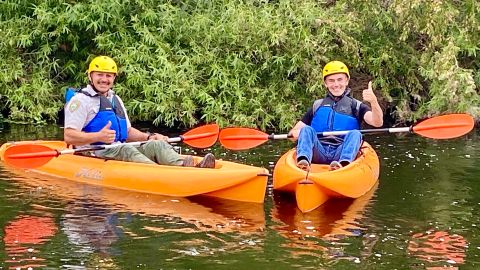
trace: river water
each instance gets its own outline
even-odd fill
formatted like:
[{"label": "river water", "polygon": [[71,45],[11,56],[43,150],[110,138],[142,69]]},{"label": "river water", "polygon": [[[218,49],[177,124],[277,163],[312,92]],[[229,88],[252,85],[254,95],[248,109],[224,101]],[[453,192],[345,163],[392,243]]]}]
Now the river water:
[{"label": "river water", "polygon": [[[187,199],[158,196],[95,187],[29,173],[0,164],[0,269],[121,269],[432,269],[478,269],[480,265],[480,159],[479,131],[474,131],[466,136],[452,140],[432,140],[413,135],[369,135],[365,138],[374,146],[381,160],[381,171],[379,183],[371,192],[356,200],[333,200],[312,212],[302,215],[291,198],[278,195],[269,188],[264,204],[243,203],[225,200],[197,197]],[[211,150],[218,158],[264,167],[273,170],[273,165],[280,155],[293,146],[290,141],[273,141],[249,151],[234,152],[226,150],[217,144],[211,149],[193,151],[182,144],[182,151],[202,155]],[[56,126],[3,126],[0,142],[39,139],[62,139],[62,129]]]}]

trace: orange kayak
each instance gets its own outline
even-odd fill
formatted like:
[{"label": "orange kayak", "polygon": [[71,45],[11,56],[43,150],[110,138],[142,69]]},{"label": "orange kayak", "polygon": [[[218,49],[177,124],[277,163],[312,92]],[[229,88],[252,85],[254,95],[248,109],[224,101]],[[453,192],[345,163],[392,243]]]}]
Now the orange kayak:
[{"label": "orange kayak", "polygon": [[[199,231],[235,232],[245,234],[263,232],[265,225],[265,216],[263,204],[236,201],[203,196],[185,197],[173,197],[134,192],[80,183],[62,178],[31,173],[22,169],[11,168],[11,179],[20,185],[22,189],[34,189],[36,196],[43,200],[47,197],[55,197],[61,200],[66,205],[75,205],[84,203],[83,199],[88,198],[94,208],[97,203],[100,208],[117,212],[128,212],[151,216],[167,216],[177,218],[186,223],[192,224],[192,233]],[[46,210],[45,206],[37,205],[33,206]],[[83,205],[69,210],[83,209]],[[149,227],[159,231],[161,228]],[[184,232],[182,227],[180,231]]]},{"label": "orange kayak", "polygon": [[379,160],[375,151],[368,143],[364,142],[358,155],[356,160],[346,167],[333,171],[329,171],[329,166],[322,164],[312,164],[309,174],[296,166],[296,151],[293,149],[284,154],[279,160],[276,165],[273,174],[273,184],[275,190],[295,193],[297,205],[302,212],[308,212],[313,210],[331,198],[357,198],[368,192],[377,182],[379,174]]},{"label": "orange kayak", "polygon": [[[215,169],[144,164],[103,159],[69,154],[54,158],[44,165],[30,171],[63,178],[83,183],[125,190],[162,195],[181,197],[200,195],[247,202],[263,203],[267,184],[268,170],[262,168],[225,161],[217,160]],[[0,146],[0,158],[4,161],[4,152],[11,144],[38,144],[47,146],[53,149],[62,150],[68,147],[63,141],[29,141],[27,142],[7,143]]]}]

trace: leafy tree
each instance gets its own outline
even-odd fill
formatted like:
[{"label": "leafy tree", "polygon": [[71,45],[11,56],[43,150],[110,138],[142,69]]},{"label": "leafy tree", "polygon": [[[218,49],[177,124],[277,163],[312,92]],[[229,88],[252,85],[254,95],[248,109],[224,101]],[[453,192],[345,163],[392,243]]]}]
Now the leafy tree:
[{"label": "leafy tree", "polygon": [[148,120],[158,124],[191,126],[201,121],[230,125],[289,128],[312,102],[325,93],[321,77],[321,69],[326,62],[335,59],[346,61],[356,76],[374,77],[375,86],[393,110],[399,122],[445,112],[465,111],[480,116],[478,88],[480,82],[478,52],[480,22],[478,1],[433,0],[333,1],[296,0],[223,0],[219,1],[193,0],[178,1],[128,0],[123,1],[27,0],[4,0],[0,6],[0,57],[0,94],[2,110],[11,121],[45,122],[55,120],[58,111],[63,105],[64,86],[79,86],[86,83],[85,71],[89,61],[96,55],[105,54],[114,58],[121,68],[116,90],[122,96],[134,120]]}]

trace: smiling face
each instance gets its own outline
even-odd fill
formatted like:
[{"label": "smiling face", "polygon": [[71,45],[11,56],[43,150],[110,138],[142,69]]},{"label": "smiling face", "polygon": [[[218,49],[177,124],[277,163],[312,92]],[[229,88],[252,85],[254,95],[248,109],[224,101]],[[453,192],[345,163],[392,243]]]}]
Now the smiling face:
[{"label": "smiling face", "polygon": [[114,73],[100,72],[94,71],[89,74],[89,78],[91,83],[98,92],[103,95],[106,95],[107,93],[113,86],[116,75]]},{"label": "smiling face", "polygon": [[335,73],[337,74],[328,75],[324,80],[325,85],[328,89],[330,93],[334,96],[338,97],[342,95],[346,91],[349,81],[349,80],[348,76],[344,73]]}]

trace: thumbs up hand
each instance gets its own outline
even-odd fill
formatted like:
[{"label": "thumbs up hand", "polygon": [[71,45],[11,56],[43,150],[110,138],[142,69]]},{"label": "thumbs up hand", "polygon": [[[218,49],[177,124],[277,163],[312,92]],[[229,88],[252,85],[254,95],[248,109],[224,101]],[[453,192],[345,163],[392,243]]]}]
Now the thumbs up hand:
[{"label": "thumbs up hand", "polygon": [[377,103],[378,103],[377,98],[374,93],[372,88],[372,84],[371,80],[368,84],[368,88],[364,90],[363,89],[362,97],[363,95],[363,100],[369,102],[370,104]]},{"label": "thumbs up hand", "polygon": [[115,130],[111,130],[110,128],[111,126],[111,122],[109,121],[98,133],[99,140],[97,141],[103,142],[109,144],[113,143],[115,141],[115,137],[116,133]]}]

